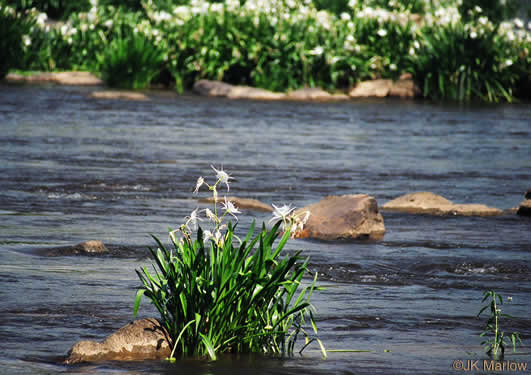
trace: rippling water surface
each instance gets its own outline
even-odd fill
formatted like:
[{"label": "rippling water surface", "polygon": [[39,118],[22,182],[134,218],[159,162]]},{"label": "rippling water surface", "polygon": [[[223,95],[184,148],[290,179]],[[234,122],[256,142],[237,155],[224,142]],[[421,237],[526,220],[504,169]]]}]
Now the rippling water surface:
[{"label": "rippling water surface", "polygon": [[[235,177],[230,193],[270,203],[291,203],[300,207],[330,195],[365,193],[375,196],[380,205],[400,195],[417,191],[432,191],[458,203],[481,203],[504,209],[516,207],[531,184],[531,107],[525,104],[484,107],[456,107],[404,101],[368,101],[328,104],[231,101],[153,92],[147,103],[87,99],[89,88],[0,86],[0,295],[4,302],[0,307],[0,366],[6,374],[92,373],[145,374],[193,373],[200,374],[277,374],[457,373],[451,368],[454,359],[486,359],[479,344],[484,321],[474,317],[481,306],[482,291],[492,288],[514,300],[503,308],[517,318],[507,323],[506,331],[519,331],[526,345],[506,359],[531,363],[531,220],[511,214],[490,218],[440,217],[383,212],[387,232],[383,241],[330,243],[300,240],[290,242],[288,251],[303,249],[326,289],[314,297],[321,337],[328,349],[357,349],[371,352],[333,352],[323,361],[316,348],[294,358],[276,359],[255,356],[229,357],[214,363],[190,360],[171,365],[157,361],[66,366],[57,362],[78,339],[99,340],[130,321],[137,280],[134,269],[149,263],[147,252],[151,233],[166,239],[168,226],[177,226],[198,204],[192,190],[197,176],[211,176],[210,164],[221,165]],[[108,244],[111,254],[99,257],[67,256],[44,257],[47,249],[70,245],[89,239],[99,239]],[[267,214],[248,212],[239,218],[244,228],[253,219],[268,220]],[[155,316],[154,310],[145,302],[140,309],[143,316]]]}]

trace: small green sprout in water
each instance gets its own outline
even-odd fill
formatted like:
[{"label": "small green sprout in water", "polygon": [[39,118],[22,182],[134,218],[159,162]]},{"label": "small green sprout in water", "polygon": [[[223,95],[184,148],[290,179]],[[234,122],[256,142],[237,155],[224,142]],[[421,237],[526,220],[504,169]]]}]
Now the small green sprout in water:
[{"label": "small green sprout in water", "polygon": [[[267,230],[263,224],[261,231],[254,237],[254,221],[243,241],[234,234],[235,226],[232,222],[224,223],[229,214],[238,222],[239,209],[225,197],[218,200],[218,187],[222,183],[229,192],[230,175],[222,169],[212,168],[216,175],[216,182],[210,186],[202,176],[196,182],[194,194],[204,185],[212,192],[214,199],[213,210],[195,208],[178,229],[170,231],[170,239],[174,249],[168,249],[154,236],[159,249],[151,251],[154,259],[153,272],[146,267],[136,271],[142,284],[138,291],[134,307],[136,317],[142,296],[147,297],[160,313],[160,321],[167,331],[172,351],[168,360],[174,363],[176,356],[208,356],[214,361],[219,353],[230,352],[256,352],[272,354],[292,354],[298,337],[302,335],[305,341],[300,352],[316,340],[325,358],[326,351],[322,343],[317,337],[317,328],[310,299],[315,289],[317,273],[307,285],[303,287],[302,278],[309,274],[308,259],[300,258],[300,251],[292,255],[281,256],[282,250],[288,239],[302,229],[309,216],[308,211],[297,215],[290,206],[275,207],[273,229]],[[203,230],[198,222],[205,222],[211,225],[210,230]],[[312,327],[314,335],[306,331],[307,322]],[[274,243],[277,237],[282,237],[278,243]],[[218,212],[218,202],[222,211]]]},{"label": "small green sprout in water", "polygon": [[[512,346],[515,352],[517,342],[522,343],[518,332],[513,332],[509,338],[505,336],[505,332],[501,331],[500,324],[501,317],[508,318],[512,318],[509,314],[501,314],[501,310],[500,306],[504,303],[502,297],[494,291],[485,291],[482,302],[487,301],[490,297],[490,303],[483,306],[477,316],[479,317],[482,313],[490,307],[490,316],[486,324],[484,331],[479,337],[483,337],[491,334],[495,337],[491,337],[481,342],[481,345],[485,345],[484,349],[491,358],[496,359],[503,359],[506,345]],[[508,297],[508,302],[512,301],[512,297]]]}]

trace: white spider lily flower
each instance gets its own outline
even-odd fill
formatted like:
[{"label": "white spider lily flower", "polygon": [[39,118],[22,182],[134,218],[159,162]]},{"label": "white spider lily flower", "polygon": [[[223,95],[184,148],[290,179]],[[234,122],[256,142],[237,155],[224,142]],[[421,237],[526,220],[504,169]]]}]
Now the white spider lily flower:
[{"label": "white spider lily flower", "polygon": [[324,48],[320,46],[317,46],[317,47],[313,49],[308,52],[311,55],[318,56],[323,54],[324,50]]},{"label": "white spider lily flower", "polygon": [[224,171],[223,172],[223,167],[220,168],[220,170],[218,170],[213,166],[211,164],[211,168],[216,172],[216,176],[219,182],[226,184],[227,187],[227,191],[230,191],[229,182],[230,179],[233,179],[229,174]]},{"label": "white spider lily flower", "polygon": [[224,239],[222,235],[220,230],[218,229],[213,236],[213,237],[215,241],[218,245],[219,246],[223,246],[224,243]]},{"label": "white spider lily flower", "polygon": [[203,177],[200,176],[197,181],[196,184],[194,191],[194,194],[198,193],[199,188],[204,184],[204,180]]},{"label": "white spider lily flower", "polygon": [[277,205],[271,204],[274,208],[273,214],[273,218],[271,218],[269,222],[271,222],[275,220],[281,219],[284,221],[286,221],[288,215],[294,210],[295,210],[295,207],[291,207],[291,205],[284,205],[280,207],[275,206]]},{"label": "white spider lily flower", "polygon": [[377,34],[381,37],[385,37],[387,35],[387,31],[384,29],[379,29],[377,32]]},{"label": "white spider lily flower", "polygon": [[241,213],[234,205],[232,202],[225,197],[225,199],[222,203],[223,208],[226,212],[227,213],[231,215],[238,220],[237,216],[234,215],[237,214]]},{"label": "white spider lily flower", "polygon": [[524,24],[522,20],[518,18],[515,18],[513,22],[514,22],[515,26],[518,28],[524,28]]},{"label": "white spider lily flower", "polygon": [[196,230],[198,225],[197,222],[199,221],[203,221],[198,215],[198,213],[199,209],[197,208],[191,212],[190,216],[185,218],[186,222],[186,228],[191,222],[192,228],[194,231]]},{"label": "white spider lily flower", "polygon": [[209,209],[207,208],[204,210],[207,217],[207,218],[215,223],[217,223],[219,222],[219,218]]},{"label": "white spider lily flower", "polygon": [[214,237],[211,231],[210,230],[207,230],[203,231],[203,242],[205,242],[209,240],[210,239],[214,238]]}]

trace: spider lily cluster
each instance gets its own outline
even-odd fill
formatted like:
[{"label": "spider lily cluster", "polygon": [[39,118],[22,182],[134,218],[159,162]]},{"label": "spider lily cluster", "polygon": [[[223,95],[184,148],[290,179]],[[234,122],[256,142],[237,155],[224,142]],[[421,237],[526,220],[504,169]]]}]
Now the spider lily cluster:
[{"label": "spider lily cluster", "polygon": [[[293,354],[298,337],[302,335],[305,340],[301,351],[314,341],[319,344],[325,357],[326,352],[322,343],[316,336],[317,330],[310,299],[316,287],[316,274],[304,284],[303,277],[310,274],[307,266],[308,260],[300,257],[300,251],[283,257],[282,250],[294,230],[299,230],[308,218],[309,213],[295,214],[292,206],[276,207],[271,221],[277,221],[269,231],[263,224],[260,232],[254,237],[254,221],[244,239],[239,238],[234,234],[235,227],[230,220],[226,222],[229,216],[236,220],[240,211],[226,198],[218,198],[218,188],[223,187],[229,192],[232,177],[222,169],[213,168],[216,178],[215,183],[209,184],[202,176],[198,179],[194,190],[195,194],[205,185],[214,195],[214,206],[212,210],[195,208],[179,228],[169,233],[173,249],[169,249],[154,236],[158,249],[150,249],[153,257],[153,271],[145,267],[136,271],[141,283],[135,302],[134,313],[136,317],[142,297],[147,297],[159,312],[161,325],[167,330],[172,351],[169,360],[174,361],[177,356],[207,356],[215,360],[220,353],[231,352],[257,352],[271,354]],[[212,226],[212,230],[202,230],[200,222],[207,222]],[[307,332],[307,323],[314,333]],[[218,200],[222,205],[218,211]]]},{"label": "spider lily cluster", "polygon": [[[203,230],[203,240],[206,241],[213,239],[218,246],[223,246],[224,240],[222,233],[229,226],[223,222],[229,214],[238,222],[238,214],[243,213],[225,196],[220,200],[218,193],[218,187],[224,184],[228,193],[230,190],[230,180],[234,178],[228,174],[222,167],[218,170],[213,166],[210,167],[215,171],[216,182],[211,185],[201,176],[197,180],[194,191],[194,195],[198,193],[201,187],[205,186],[212,192],[214,204],[213,210],[208,208],[202,209],[197,208],[192,211],[189,216],[185,217],[185,222],[177,229],[170,231],[170,237],[172,241],[182,241],[186,238],[190,239],[193,232],[197,230],[199,222],[207,221],[214,227],[210,230]],[[283,232],[288,232],[293,239],[303,228],[310,216],[310,212],[295,213],[295,208],[290,205],[277,206],[273,204],[274,211],[269,223],[280,221]],[[221,203],[221,212],[218,212],[218,202]],[[180,240],[178,240],[175,234],[181,234]],[[241,242],[239,238],[233,234],[236,239]]]}]

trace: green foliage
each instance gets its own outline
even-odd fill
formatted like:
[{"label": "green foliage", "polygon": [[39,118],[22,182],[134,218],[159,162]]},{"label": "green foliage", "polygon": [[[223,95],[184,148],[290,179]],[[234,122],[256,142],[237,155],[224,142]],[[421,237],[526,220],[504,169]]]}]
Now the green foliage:
[{"label": "green foliage", "polygon": [[0,3],[0,50],[3,56],[0,59],[0,79],[3,79],[11,68],[16,68],[20,63],[24,56],[24,45],[31,42],[30,31],[36,21],[31,18],[21,13],[14,12],[11,8],[6,7]]},{"label": "green foliage", "polygon": [[142,1],[140,0],[98,0],[100,6],[104,7],[108,7],[111,6],[117,8],[121,7],[122,8],[127,11],[135,12],[142,11],[143,9]]},{"label": "green foliage", "polygon": [[147,88],[150,83],[160,72],[163,59],[163,54],[155,45],[152,41],[148,39],[142,34],[133,32],[132,34],[113,39],[103,53],[99,58],[100,68],[102,78],[106,84],[112,87],[140,89]]},{"label": "green foliage", "polygon": [[[423,90],[424,96],[437,99],[448,99],[466,101],[476,98],[491,102],[497,102],[501,100],[513,101],[513,90],[518,78],[517,67],[522,63],[516,50],[515,45],[498,33],[498,27],[490,27],[481,28],[477,25],[456,23],[423,28],[421,36],[422,42],[413,60],[415,76]],[[476,30],[469,26],[478,26]]]},{"label": "green foliage", "polygon": [[502,317],[508,318],[512,318],[509,314],[501,314],[501,310],[500,306],[504,303],[502,297],[494,291],[485,291],[482,302],[487,301],[490,297],[490,302],[481,309],[477,316],[479,317],[484,311],[490,308],[490,316],[486,323],[485,331],[479,336],[482,337],[492,334],[495,336],[485,340],[480,344],[485,346],[484,348],[488,355],[495,359],[503,359],[506,345],[512,346],[515,352],[517,342],[522,343],[518,332],[511,333],[510,340],[501,329],[499,326]]},{"label": "green foliage", "polygon": [[91,6],[89,0],[7,0],[6,3],[14,7],[18,10],[28,10],[35,7],[38,10],[47,14],[51,19],[67,19],[72,14],[80,12],[85,12],[89,10]]},{"label": "green foliage", "polygon": [[[187,0],[132,0],[128,1],[100,0],[98,7],[90,8],[89,12],[72,14],[62,23],[45,23],[39,14],[39,25],[30,29],[31,45],[23,44],[23,56],[13,68],[33,70],[80,69],[100,72],[103,68],[117,78],[113,85],[133,87],[148,85],[148,76],[142,84],[130,83],[132,70],[146,68],[135,75],[144,76],[165,72],[158,81],[171,79],[179,92],[190,87],[200,78],[220,80],[234,84],[244,84],[276,91],[285,91],[302,87],[320,87],[331,90],[348,88],[363,80],[374,78],[396,78],[409,71],[420,85],[426,97],[441,100],[457,100],[512,101],[516,97],[529,97],[531,33],[521,20],[499,22],[501,13],[495,11],[497,2],[482,2],[483,9],[477,8],[472,0],[464,2],[458,10],[456,1],[444,2],[437,0],[366,0],[332,1],[272,0],[268,2],[249,0],[220,2],[197,0],[192,3]],[[146,40],[144,47],[133,37],[136,33]],[[146,47],[145,58],[137,49]],[[17,0],[29,4],[31,0]],[[123,72],[121,79],[116,72]]]},{"label": "green foliage", "polygon": [[355,18],[356,39],[362,45],[367,47],[366,57],[371,61],[373,78],[380,78],[380,77],[397,79],[401,73],[407,70],[410,66],[410,59],[408,53],[409,49],[413,42],[414,36],[413,32],[414,28],[413,22],[409,21],[401,23],[399,22],[387,22],[383,23],[375,19]]},{"label": "green foliage", "polygon": [[519,0],[507,0],[503,1],[497,0],[462,0],[462,1],[458,8],[462,17],[466,22],[475,19],[480,15],[488,17],[492,21],[496,23],[515,17],[520,6]]},{"label": "green foliage", "polygon": [[216,353],[231,352],[257,352],[281,354],[292,354],[299,333],[308,336],[302,327],[308,315],[315,328],[309,302],[316,282],[300,290],[302,277],[308,272],[307,260],[302,262],[298,253],[281,257],[281,250],[291,234],[287,231],[275,247],[274,242],[279,232],[280,221],[269,232],[263,227],[260,233],[253,238],[254,223],[251,227],[246,237],[239,246],[235,245],[234,227],[230,223],[222,241],[204,241],[202,229],[198,230],[196,241],[186,237],[180,242],[173,241],[174,251],[167,250],[161,242],[155,238],[159,248],[152,251],[155,274],[145,267],[137,273],[144,286],[138,292],[135,307],[135,316],[142,295],[148,297],[160,313],[162,323],[169,333],[174,352],[181,355],[194,356],[209,356],[215,360]]},{"label": "green foliage", "polygon": [[349,12],[349,0],[312,0],[315,7],[319,10],[326,10],[336,14],[337,16],[343,12]]}]

